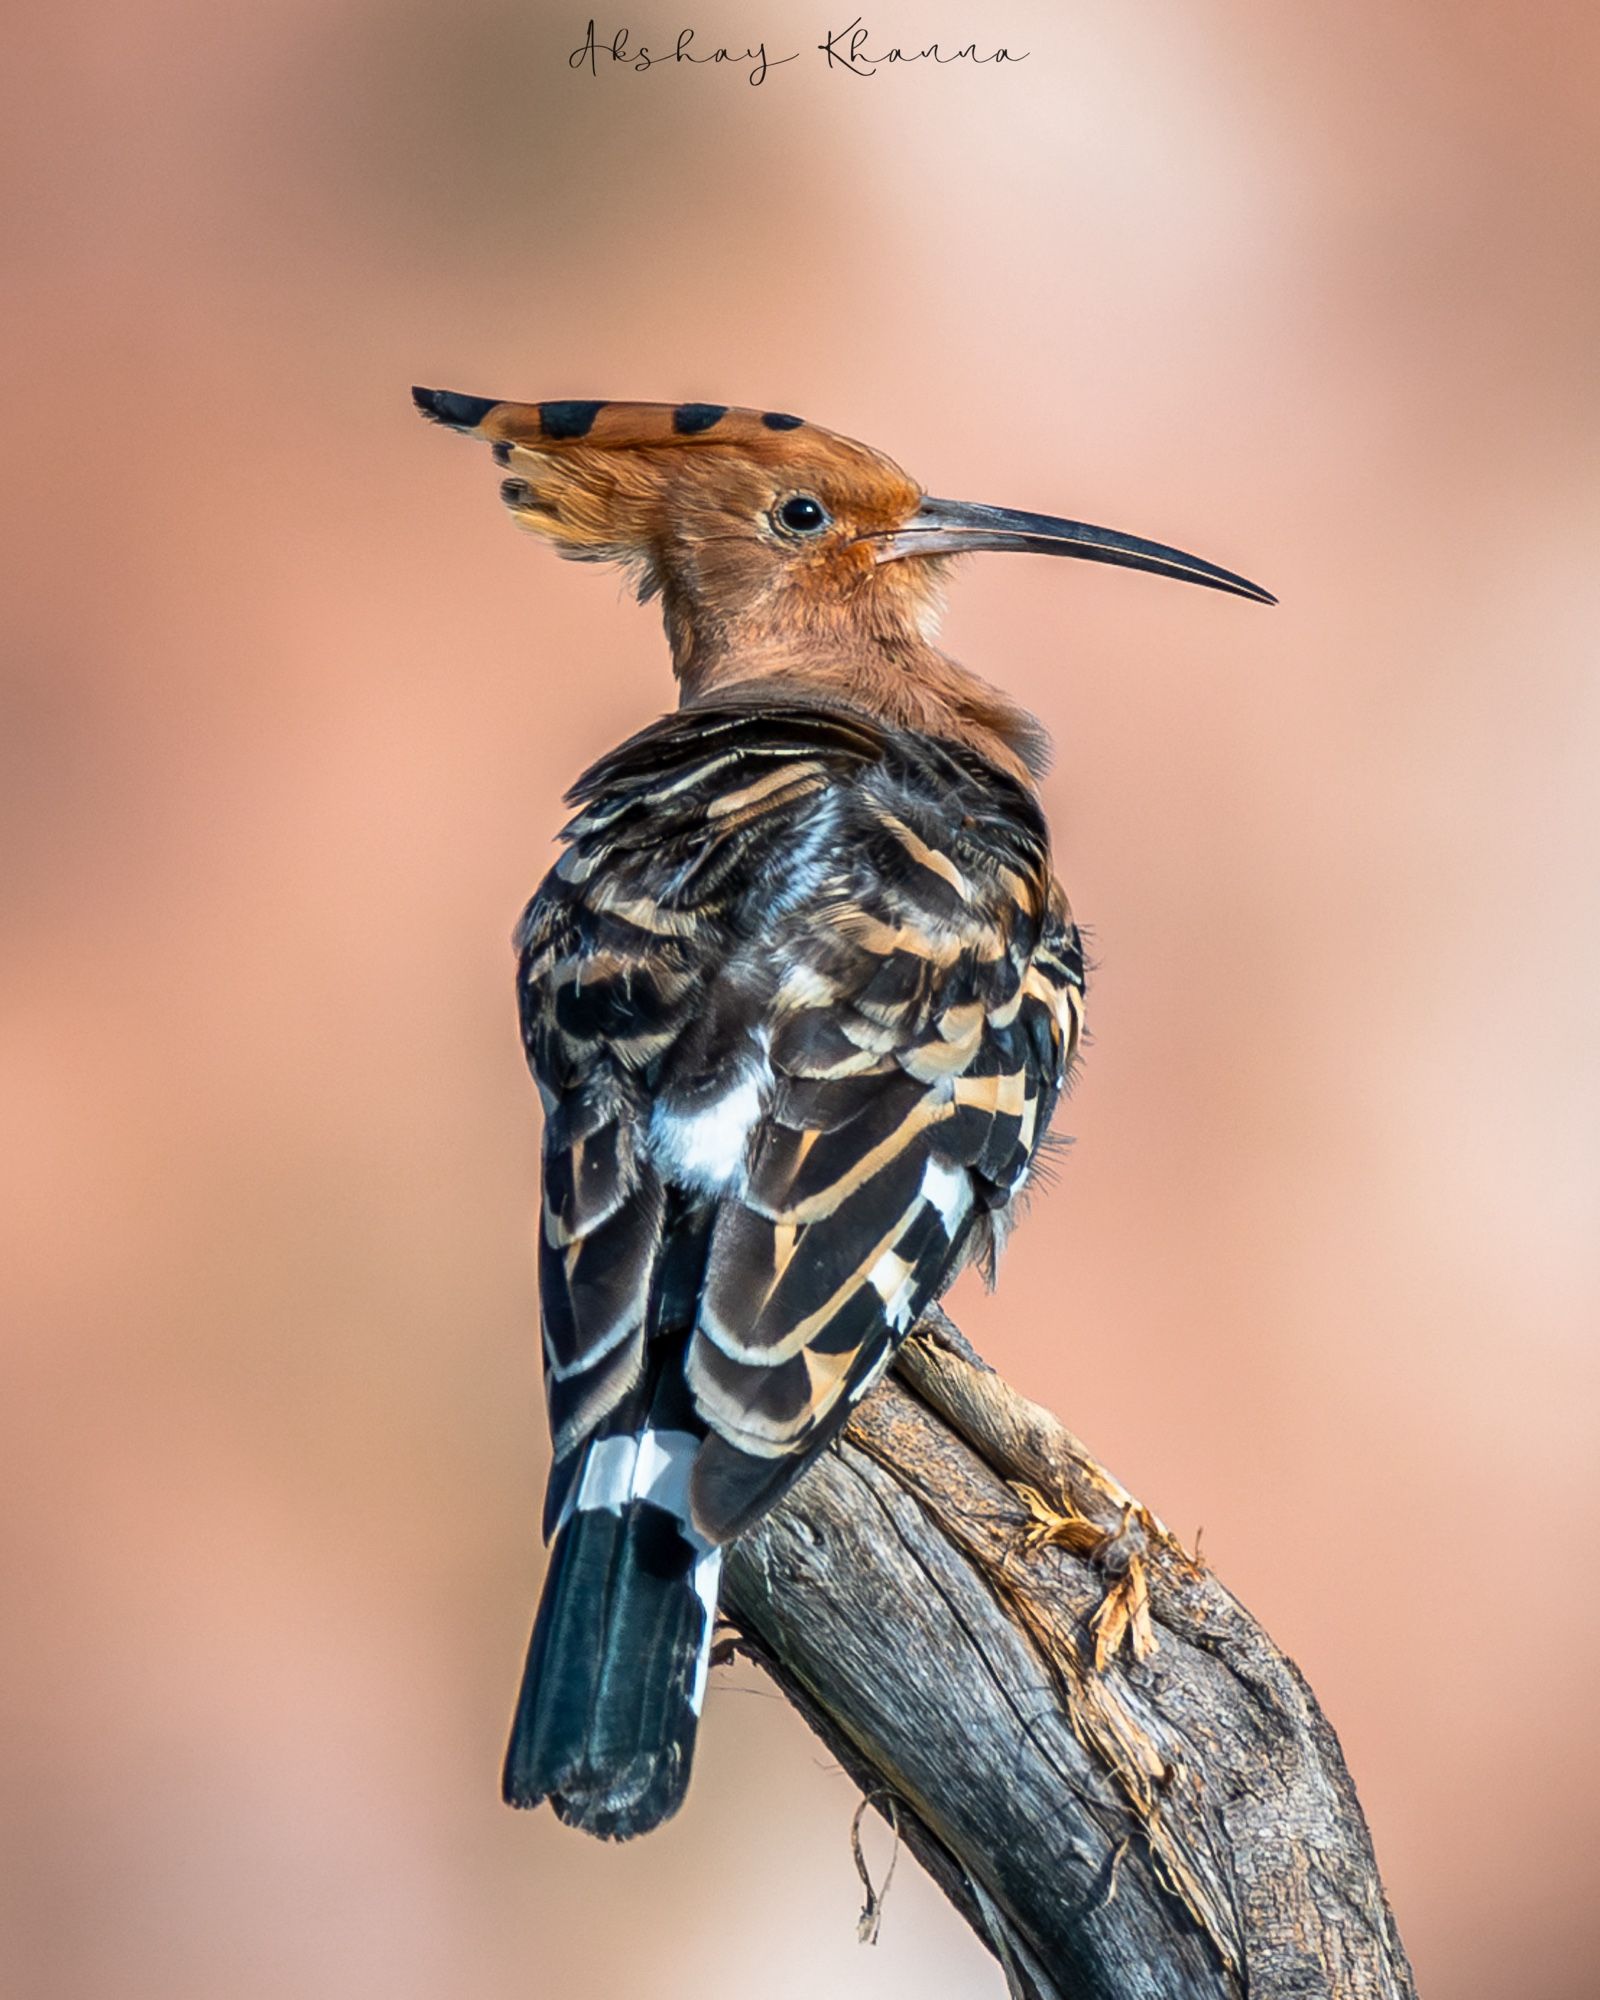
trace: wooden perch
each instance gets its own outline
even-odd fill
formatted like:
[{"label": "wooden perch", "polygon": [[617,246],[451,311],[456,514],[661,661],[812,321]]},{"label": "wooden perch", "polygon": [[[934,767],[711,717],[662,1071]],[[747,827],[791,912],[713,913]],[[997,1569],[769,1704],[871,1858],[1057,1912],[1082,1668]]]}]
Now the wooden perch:
[{"label": "wooden perch", "polygon": [[1012,1995],[1038,2000],[1414,2000],[1415,1990],[1339,1744],[1298,1671],[1219,1582],[1048,1413],[1007,1388],[941,1312],[923,1321],[886,1380],[787,1501],[730,1549],[723,1599],[743,1650],[765,1667],[1002,1963]]}]

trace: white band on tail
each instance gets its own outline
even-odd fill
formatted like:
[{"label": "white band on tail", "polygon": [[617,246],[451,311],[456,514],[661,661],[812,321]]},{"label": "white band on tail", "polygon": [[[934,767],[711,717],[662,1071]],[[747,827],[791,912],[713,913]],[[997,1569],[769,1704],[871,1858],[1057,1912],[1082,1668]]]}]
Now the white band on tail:
[{"label": "white band on tail", "polygon": [[703,1611],[695,1675],[688,1695],[696,1716],[700,1713],[708,1679],[723,1553],[720,1547],[708,1545],[692,1524],[688,1500],[689,1476],[701,1439],[681,1431],[647,1429],[636,1435],[617,1435],[594,1440],[587,1449],[582,1470],[569,1491],[558,1522],[558,1533],[577,1511],[607,1510],[619,1513],[629,1501],[646,1501],[673,1515],[685,1540],[695,1552],[689,1580]]},{"label": "white band on tail", "polygon": [[689,1694],[690,1706],[697,1717],[701,1712],[707,1683],[714,1633],[723,1551],[721,1547],[712,1547],[697,1557],[693,1566],[692,1583],[703,1609],[703,1622],[695,1675]]}]

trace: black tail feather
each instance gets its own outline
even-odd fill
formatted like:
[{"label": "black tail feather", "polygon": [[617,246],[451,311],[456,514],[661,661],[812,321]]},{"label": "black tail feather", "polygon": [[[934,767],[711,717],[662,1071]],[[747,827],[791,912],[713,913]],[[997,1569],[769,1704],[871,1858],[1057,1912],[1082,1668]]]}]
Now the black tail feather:
[{"label": "black tail feather", "polygon": [[503,1795],[512,1806],[533,1806],[548,1798],[559,1818],[603,1838],[625,1839],[650,1830],[678,1809],[688,1784],[714,1611],[716,1558],[689,1543],[672,1512],[638,1498],[574,1512],[557,1533],[531,1642],[504,1768]]}]

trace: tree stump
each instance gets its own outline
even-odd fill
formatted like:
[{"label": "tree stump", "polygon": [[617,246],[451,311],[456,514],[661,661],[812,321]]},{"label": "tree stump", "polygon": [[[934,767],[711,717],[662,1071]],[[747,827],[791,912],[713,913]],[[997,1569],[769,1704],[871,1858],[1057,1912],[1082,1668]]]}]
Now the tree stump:
[{"label": "tree stump", "polygon": [[1302,1676],[1224,1586],[1047,1411],[1019,1396],[980,1360],[942,1311],[923,1320],[885,1380],[787,1500],[730,1549],[722,1598],[741,1649],[767,1670],[1000,1961],[1013,1996],[1050,2000],[1414,2000],[1415,1990],[1339,1744]]}]

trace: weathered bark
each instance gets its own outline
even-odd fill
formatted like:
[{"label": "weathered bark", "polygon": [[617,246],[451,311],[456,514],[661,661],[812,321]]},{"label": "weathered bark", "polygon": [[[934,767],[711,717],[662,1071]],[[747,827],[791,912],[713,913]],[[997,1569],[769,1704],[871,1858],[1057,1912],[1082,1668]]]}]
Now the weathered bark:
[{"label": "weathered bark", "polygon": [[787,1502],[730,1550],[723,1600],[745,1650],[768,1670],[1002,1963],[1012,1992],[1032,2000],[1402,2000],[1416,1993],[1338,1744],[1301,1675],[1222,1585],[1047,1412],[1013,1393],[939,1313],[903,1349],[896,1368]]}]

